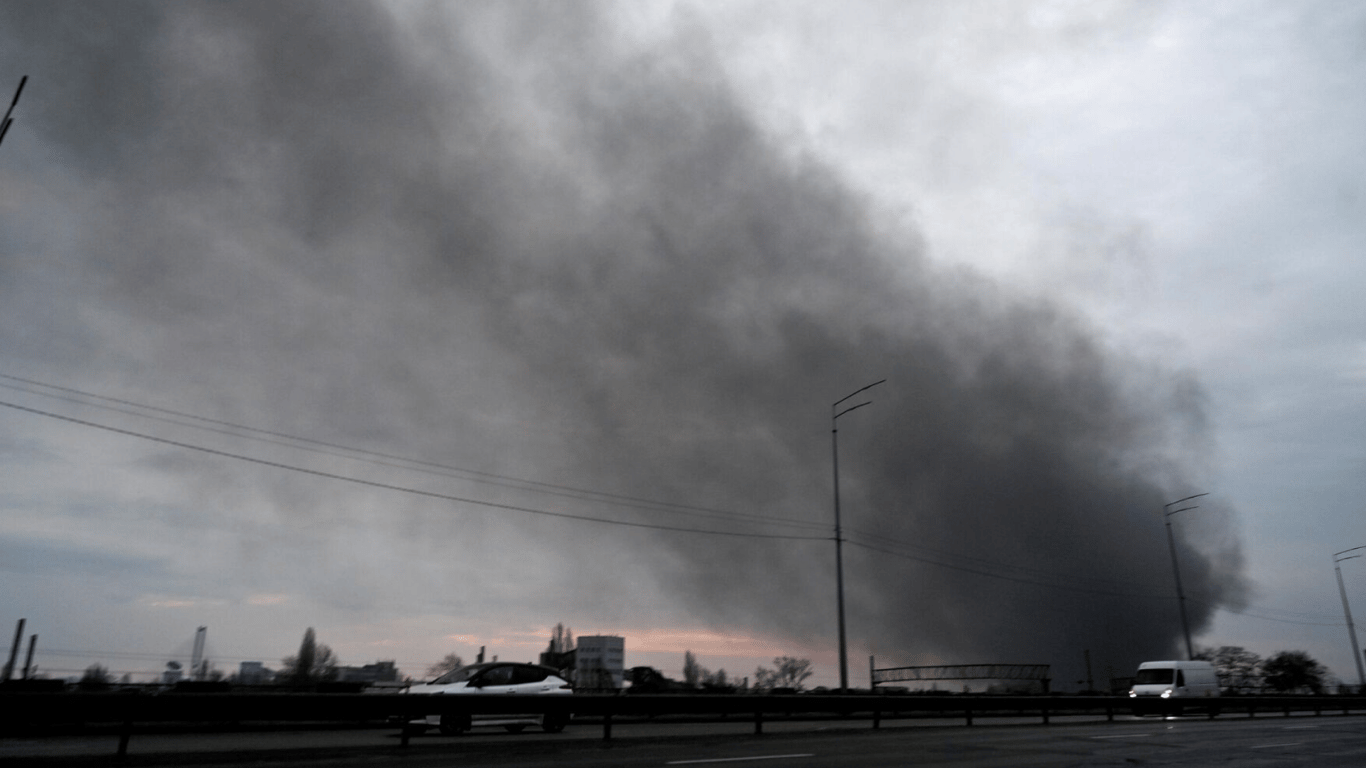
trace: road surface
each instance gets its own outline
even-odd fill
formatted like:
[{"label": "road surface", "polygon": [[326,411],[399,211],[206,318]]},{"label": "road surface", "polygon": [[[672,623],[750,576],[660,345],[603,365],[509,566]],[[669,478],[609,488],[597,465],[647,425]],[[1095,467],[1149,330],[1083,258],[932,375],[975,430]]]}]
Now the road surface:
[{"label": "road surface", "polygon": [[[931,768],[1060,768],[1146,765],[1243,767],[1305,764],[1314,768],[1366,767],[1366,716],[1235,719],[1173,718],[1118,718],[1113,724],[1100,721],[1014,724],[1001,720],[966,728],[961,722],[893,721],[874,731],[863,721],[766,723],[764,735],[754,735],[750,724],[734,722],[675,724],[624,724],[614,728],[612,741],[604,743],[600,726],[575,725],[562,734],[482,732],[457,737],[417,736],[403,749],[395,729],[331,729],[247,732],[134,734],[124,766],[308,766],[312,768],[400,765],[409,768],[442,766],[520,768],[673,768],[878,768],[908,766]],[[0,762],[7,766],[110,765],[118,740],[114,734],[0,739]]]}]

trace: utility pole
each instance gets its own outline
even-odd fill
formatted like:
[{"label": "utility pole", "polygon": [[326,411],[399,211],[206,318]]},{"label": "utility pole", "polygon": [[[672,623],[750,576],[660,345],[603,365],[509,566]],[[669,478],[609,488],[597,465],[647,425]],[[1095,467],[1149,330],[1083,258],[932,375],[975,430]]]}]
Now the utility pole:
[{"label": "utility pole", "polygon": [[1335,570],[1352,648],[1353,655],[1359,678],[1359,684],[1366,692],[1366,674],[1363,670],[1363,662],[1356,635],[1340,566],[1340,561],[1357,558],[1362,555],[1350,555],[1342,557],[1349,552],[1366,549],[1365,545],[1334,553]]},{"label": "utility pole", "polygon": [[27,80],[26,75],[21,78],[20,83],[13,98],[12,102],[3,119],[0,123],[0,142],[2,142],[4,137],[13,121],[10,116],[17,104],[17,102]]},{"label": "utility pole", "polygon": [[832,449],[834,480],[834,504],[837,586],[838,628],[840,678],[840,693],[848,693],[848,673],[842,559],[842,532],[840,512],[837,421],[840,416],[871,403],[871,400],[847,408],[841,411],[837,409],[840,404],[869,389],[887,381],[884,379],[863,387],[832,404]]},{"label": "utility pole", "polygon": [[1198,508],[1198,504],[1168,511],[1170,507],[1207,495],[1209,493],[1200,493],[1165,504],[1163,508],[1166,531],[1170,549],[1182,625],[1187,653],[1187,660],[1192,660],[1194,655],[1185,605],[1185,598],[1181,583],[1170,517],[1176,513]]}]

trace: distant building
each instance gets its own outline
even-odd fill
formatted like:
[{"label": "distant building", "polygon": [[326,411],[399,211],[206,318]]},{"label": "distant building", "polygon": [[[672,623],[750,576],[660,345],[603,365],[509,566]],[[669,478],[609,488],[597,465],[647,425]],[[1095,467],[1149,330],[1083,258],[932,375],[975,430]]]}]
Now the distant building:
[{"label": "distant building", "polygon": [[239,663],[239,670],[236,677],[236,683],[243,685],[262,685],[272,683],[276,673],[266,667],[263,662],[255,661],[247,661]]},{"label": "distant building", "polygon": [[623,686],[624,670],[624,638],[617,636],[579,636],[575,650],[574,679],[575,687],[581,689],[619,689]]},{"label": "distant building", "polygon": [[396,666],[396,661],[380,661],[360,667],[338,667],[336,682],[380,683],[397,682],[400,674]]}]

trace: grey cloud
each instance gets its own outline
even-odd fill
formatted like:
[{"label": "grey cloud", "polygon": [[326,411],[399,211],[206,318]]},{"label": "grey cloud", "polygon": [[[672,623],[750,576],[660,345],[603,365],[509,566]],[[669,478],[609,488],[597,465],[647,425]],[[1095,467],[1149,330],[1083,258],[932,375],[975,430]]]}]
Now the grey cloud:
[{"label": "grey cloud", "polygon": [[[489,470],[542,465],[578,486],[819,524],[830,520],[830,402],[881,377],[870,406],[840,422],[853,636],[904,661],[1050,661],[1070,675],[1085,650],[1118,669],[1173,651],[1179,634],[1160,517],[1162,503],[1195,487],[1205,427],[1195,384],[1105,348],[1066,310],[929,262],[914,232],[890,239],[837,174],[764,136],[722,74],[703,35],[691,27],[645,51],[613,35],[609,12],[594,4],[463,5],[432,12],[426,36],[413,36],[372,3],[66,5],[54,16],[35,3],[2,8],[7,50],[19,40],[34,80],[66,82],[31,120],[46,145],[108,190],[73,262],[102,278],[89,296],[120,320],[101,359],[124,383],[164,371],[186,401],[226,416],[350,442],[385,445]],[[830,541],[768,541],[659,532],[657,576],[700,622],[769,630],[815,642],[833,637]],[[1197,626],[1243,593],[1236,539],[1211,553],[1182,541]],[[594,528],[562,542],[593,562],[646,538]],[[535,428],[490,429],[509,412]],[[69,33],[110,22],[124,34]],[[417,51],[441,52],[439,68]]]}]

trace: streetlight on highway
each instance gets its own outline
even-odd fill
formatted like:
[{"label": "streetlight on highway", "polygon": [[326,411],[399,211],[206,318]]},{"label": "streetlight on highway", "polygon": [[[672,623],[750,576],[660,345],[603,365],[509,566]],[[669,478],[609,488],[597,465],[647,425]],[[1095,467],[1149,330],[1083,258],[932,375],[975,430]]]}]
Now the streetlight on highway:
[{"label": "streetlight on highway", "polygon": [[1366,690],[1366,674],[1363,670],[1363,662],[1356,635],[1341,571],[1340,564],[1343,560],[1358,558],[1362,555],[1346,555],[1350,552],[1366,549],[1365,545],[1334,553],[1335,570],[1352,647],[1353,656],[1359,676],[1359,684]]},{"label": "streetlight on highway", "polygon": [[863,387],[832,404],[832,450],[834,477],[834,502],[837,584],[839,659],[840,671],[840,693],[846,693],[848,689],[848,676],[842,560],[842,533],[840,512],[837,421],[840,416],[871,403],[867,401],[839,410],[840,405],[857,395],[887,380],[883,379]]},{"label": "streetlight on highway", "polygon": [[1198,504],[1173,510],[1169,508],[1209,494],[1200,493],[1165,504],[1163,508],[1166,531],[1170,549],[1182,625],[1187,652],[1187,660],[1193,659],[1193,648],[1189,629],[1184,595],[1181,583],[1170,517],[1176,513],[1198,508]]}]

